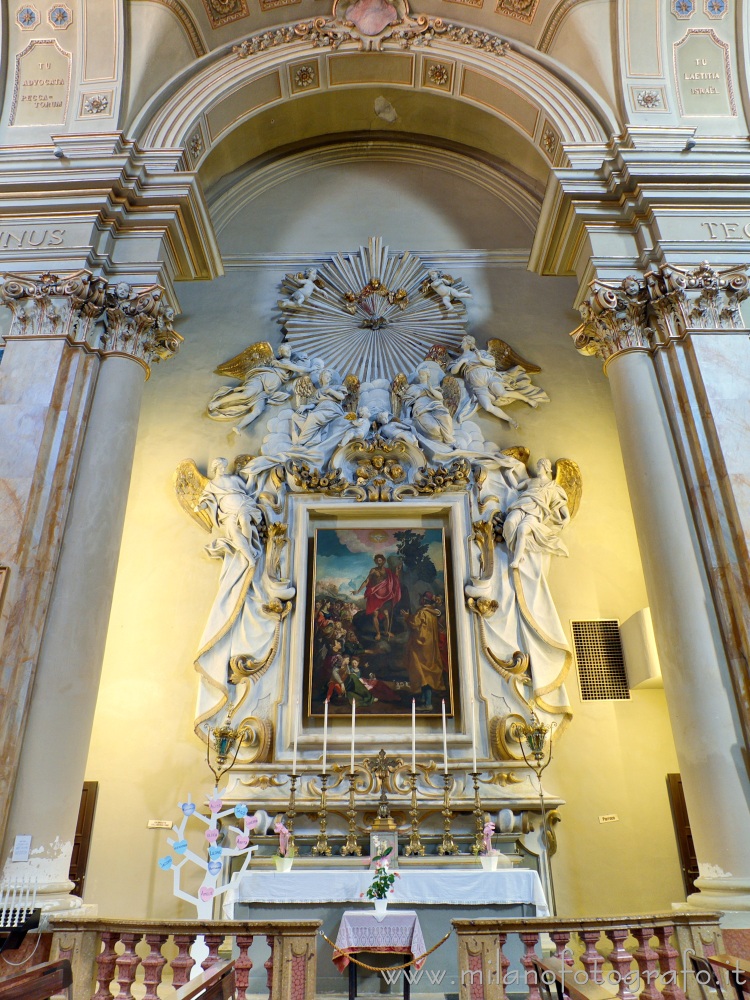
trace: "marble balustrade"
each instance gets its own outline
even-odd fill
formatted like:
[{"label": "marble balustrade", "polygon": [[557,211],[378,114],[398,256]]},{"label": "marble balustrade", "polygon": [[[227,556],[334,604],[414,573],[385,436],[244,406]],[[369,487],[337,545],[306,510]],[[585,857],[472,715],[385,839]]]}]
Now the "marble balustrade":
[{"label": "marble balustrade", "polygon": [[[254,940],[265,938],[270,951],[264,965],[269,1000],[315,1000],[317,934],[321,921],[235,921],[159,920],[91,919],[77,920],[59,917],[50,921],[47,929],[53,932],[51,955],[70,960],[73,968],[73,1000],[111,1000],[112,996],[153,1000],[169,1000],[189,979],[195,961],[190,952],[197,936],[203,935],[208,954],[201,963],[203,971],[218,961],[220,951],[224,954],[231,948],[235,956],[236,1000],[245,1000],[250,991],[250,974],[254,964],[248,953]],[[252,987],[253,995],[258,993],[257,981]]]},{"label": "marble balustrade", "polygon": [[[452,920],[457,942],[445,946],[458,948],[459,1000],[500,1000],[527,995],[528,1000],[540,1000],[540,992],[532,961],[553,954],[570,968],[572,986],[596,983],[618,1000],[702,1000],[701,990],[692,973],[689,956],[719,954],[725,949],[718,914],[695,911],[609,917],[549,917],[545,918]],[[266,939],[269,952],[264,964],[269,1000],[315,1000],[319,920],[235,921],[76,919],[72,916],[50,918],[46,929],[53,933],[51,959],[70,958],[74,972],[74,1000],[109,1000],[113,996],[143,1000],[167,1000],[186,982],[195,963],[189,952],[197,936],[203,933],[208,953],[201,965],[205,970],[231,949],[235,957],[238,1000],[246,1000],[251,991],[250,976],[253,965],[249,952],[254,940]],[[513,971],[518,953],[522,970]],[[258,994],[258,980],[253,981],[252,994]]]},{"label": "marble balustrade", "polygon": [[[585,984],[598,983],[616,1000],[703,1000],[700,984],[696,982],[689,961],[690,954],[709,955],[721,953],[723,943],[718,914],[691,911],[615,917],[569,918],[554,917],[510,920],[452,920],[458,940],[459,1000],[505,1000],[510,996],[527,995],[527,1000],[540,1000],[540,990],[533,967],[534,960],[551,954],[570,968],[570,985],[585,992]],[[513,972],[509,955],[522,952],[523,973],[519,976]]]}]

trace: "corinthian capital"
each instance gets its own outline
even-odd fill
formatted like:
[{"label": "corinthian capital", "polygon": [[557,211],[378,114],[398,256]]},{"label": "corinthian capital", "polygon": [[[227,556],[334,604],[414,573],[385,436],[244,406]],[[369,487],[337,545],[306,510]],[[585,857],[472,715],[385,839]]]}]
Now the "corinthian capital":
[{"label": "corinthian capital", "polygon": [[646,274],[653,328],[661,342],[682,337],[696,330],[717,329],[730,330],[746,328],[740,310],[740,303],[749,295],[747,269],[745,265],[716,269],[704,261],[696,269],[688,270],[665,264],[657,271]]},{"label": "corinthian capital", "polygon": [[12,311],[13,319],[9,337],[40,338],[63,338],[75,343],[88,342],[92,327],[104,313],[106,281],[83,269],[62,277],[49,273],[34,278],[10,273],[3,275],[0,285],[0,300]]},{"label": "corinthian capital", "polygon": [[631,275],[619,283],[597,281],[591,282],[589,294],[580,307],[583,322],[571,335],[578,351],[583,354],[597,356],[606,361],[613,356],[628,350],[648,350],[651,345],[651,331],[647,325],[647,292],[644,281]]},{"label": "corinthian capital", "polygon": [[[104,279],[82,270],[63,276],[47,273],[37,277],[7,273],[0,278],[0,302],[11,310],[13,319],[8,338],[32,338],[65,339],[71,343],[85,345],[105,355],[116,354],[132,357],[150,373],[150,365],[173,356],[183,339],[172,327],[173,311],[163,300],[163,289],[156,284],[139,290],[124,282],[111,285]],[[94,329],[97,323],[101,324],[99,331]]]},{"label": "corinthian capital", "polygon": [[174,311],[162,301],[163,289],[156,284],[141,290],[135,290],[127,283],[121,282],[108,290],[106,297],[106,329],[101,341],[101,351],[106,354],[128,355],[143,365],[149,374],[151,364],[172,358],[184,339],[174,330],[172,323]]}]

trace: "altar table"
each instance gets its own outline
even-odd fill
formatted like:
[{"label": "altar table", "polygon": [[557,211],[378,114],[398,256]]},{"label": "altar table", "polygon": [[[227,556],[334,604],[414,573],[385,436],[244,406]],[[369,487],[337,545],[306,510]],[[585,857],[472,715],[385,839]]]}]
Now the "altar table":
[{"label": "altar table", "polygon": [[[417,957],[423,956],[427,950],[416,911],[392,911],[379,918],[373,911],[344,911],[337,937],[333,962],[341,972],[349,965],[349,1000],[357,997],[357,964],[349,961],[349,954],[365,952]],[[410,980],[406,975],[403,979],[403,1000],[410,1000]],[[416,969],[420,969],[424,963],[424,959],[414,964]]]},{"label": "altar table", "polygon": [[[452,918],[469,916],[476,919],[505,917],[509,919],[550,914],[538,874],[530,869],[506,869],[486,873],[477,864],[477,868],[402,868],[394,885],[395,893],[389,896],[389,911],[404,912],[400,908],[417,909],[425,938],[432,943],[441,939],[450,929]],[[355,909],[363,913],[373,904],[363,896],[372,879],[372,872],[365,868],[364,859],[361,868],[298,868],[286,873],[249,869],[227,895],[225,910],[227,917],[239,920],[320,919],[326,936],[335,940],[343,909]],[[420,986],[420,993],[427,989],[428,972],[436,970],[445,971],[445,983],[438,995],[442,998],[448,985],[460,981],[455,939],[450,939],[427,960],[429,967]],[[318,993],[337,993],[340,989],[340,974],[331,960],[331,948],[326,946],[318,951]],[[516,968],[524,950],[517,938],[506,946],[506,954]],[[262,975],[264,958],[260,942],[251,956],[257,967],[251,974]]]},{"label": "altar table", "polygon": [[[389,903],[396,904],[454,906],[534,905],[536,916],[549,916],[549,910],[538,873],[530,869],[505,869],[492,872],[457,869],[419,869],[409,868],[400,871],[393,887],[395,891],[389,898]],[[239,882],[235,897],[235,902],[287,904],[315,903],[320,904],[360,902],[372,880],[372,872],[366,869],[360,871],[323,869],[318,871],[306,869],[284,873],[265,871],[247,871]]]}]

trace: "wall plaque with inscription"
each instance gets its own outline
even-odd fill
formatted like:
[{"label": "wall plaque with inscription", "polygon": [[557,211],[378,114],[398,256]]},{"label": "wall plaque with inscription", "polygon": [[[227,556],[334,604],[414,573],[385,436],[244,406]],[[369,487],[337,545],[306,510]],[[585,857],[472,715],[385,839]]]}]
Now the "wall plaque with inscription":
[{"label": "wall plaque with inscription", "polygon": [[16,57],[14,86],[10,118],[10,126],[44,126],[65,124],[70,90],[71,68],[71,54],[60,47],[55,39],[39,39],[30,42]]},{"label": "wall plaque with inscription", "polygon": [[721,40],[712,29],[688,29],[684,37],[674,44],[674,67],[680,112],[683,117],[729,117],[737,114],[733,90],[729,49],[729,44]]}]

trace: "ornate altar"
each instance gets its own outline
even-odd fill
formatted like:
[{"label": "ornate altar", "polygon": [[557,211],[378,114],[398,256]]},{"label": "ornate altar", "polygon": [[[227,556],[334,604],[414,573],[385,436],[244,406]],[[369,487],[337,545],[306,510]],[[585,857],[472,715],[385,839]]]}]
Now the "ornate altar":
[{"label": "ornate altar", "polygon": [[[232,422],[235,455],[214,458],[205,474],[189,459],[175,472],[176,493],[185,511],[212,537],[205,550],[221,564],[218,590],[195,662],[200,681],[195,731],[216,753],[234,740],[236,757],[222,798],[286,817],[300,856],[338,857],[361,853],[372,829],[395,829],[406,858],[477,853],[486,813],[494,816],[500,838],[538,851],[539,790],[521,753],[525,727],[532,713],[559,739],[571,714],[563,686],[571,655],[545,580],[550,556],[567,554],[561,536],[580,502],[581,478],[574,461],[539,459],[530,471],[528,451],[514,441],[497,443],[516,423],[518,404],[540,407],[550,399],[533,380],[540,370],[497,339],[481,350],[467,328],[472,295],[464,282],[371,239],[368,246],[283,278],[277,307],[284,340],[275,351],[269,342],[257,342],[216,369],[227,380],[208,401],[208,417]],[[552,846],[558,799],[548,797],[547,841]],[[490,442],[477,416],[497,418]]]}]

